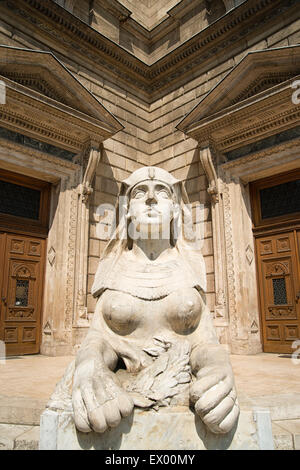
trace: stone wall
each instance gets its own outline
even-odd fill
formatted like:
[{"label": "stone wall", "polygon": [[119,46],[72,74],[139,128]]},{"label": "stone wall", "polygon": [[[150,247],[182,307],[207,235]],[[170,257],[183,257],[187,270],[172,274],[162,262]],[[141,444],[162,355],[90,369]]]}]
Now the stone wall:
[{"label": "stone wall", "polygon": [[[90,229],[88,275],[88,293],[87,304],[90,315],[94,310],[95,302],[90,293],[91,286],[99,258],[106,244],[105,237],[99,239],[96,229],[99,218],[97,211],[99,205],[105,203],[114,204],[122,180],[128,176],[131,172],[144,165],[154,165],[159,166],[170,172],[177,178],[184,180],[191,201],[194,205],[200,203],[204,205],[204,254],[207,271],[208,289],[207,300],[213,312],[215,300],[212,231],[210,201],[207,191],[207,181],[199,160],[196,141],[185,137],[175,126],[241,59],[249,51],[298,44],[300,34],[300,19],[266,38],[252,37],[248,41],[243,52],[223,62],[221,57],[217,58],[211,69],[197,78],[187,75],[182,86],[149,105],[141,100],[138,91],[136,95],[122,87],[117,81],[105,79],[74,63],[70,57],[64,63],[78,78],[124,126],[124,130],[105,142],[102,159],[97,170],[94,182],[94,190],[90,204]],[[38,34],[33,38],[17,31],[17,25],[7,25],[2,17],[0,24],[0,43],[13,46],[49,50],[49,46],[38,41]],[[197,21],[197,16],[184,23],[189,26],[189,32],[193,33]],[[87,22],[86,13],[83,3],[78,2],[82,7],[76,14]],[[164,45],[157,43],[156,53],[165,52]],[[179,44],[184,41],[188,33],[180,35]]]}]

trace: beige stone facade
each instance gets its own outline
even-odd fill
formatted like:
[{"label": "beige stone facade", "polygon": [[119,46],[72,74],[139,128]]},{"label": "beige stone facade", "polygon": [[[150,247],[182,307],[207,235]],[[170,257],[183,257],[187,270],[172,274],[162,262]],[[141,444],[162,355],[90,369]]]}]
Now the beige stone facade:
[{"label": "beige stone facade", "polygon": [[[203,204],[201,219],[194,222],[203,224],[204,240],[203,251],[207,273],[207,299],[220,340],[234,353],[253,354],[262,351],[261,324],[249,184],[261,178],[286,172],[300,167],[297,126],[300,107],[292,102],[292,86],[299,74],[299,8],[296,0],[197,1],[191,0],[130,1],[106,0],[42,0],[5,0],[0,4],[0,79],[6,83],[6,104],[1,105],[0,168],[30,176],[51,183],[51,200],[41,327],[41,354],[62,355],[74,352],[85,335],[95,308],[95,300],[90,293],[99,258],[106,244],[104,229],[99,239],[99,224],[109,226],[109,216],[101,217],[98,210],[101,204],[115,204],[121,180],[143,165],[159,166],[183,180],[192,204]],[[45,146],[33,146],[33,141],[52,145],[57,151],[50,154]],[[32,139],[31,146],[20,143],[19,135]],[[64,149],[70,156],[62,158],[57,149]],[[254,146],[263,141],[265,146]]]}]

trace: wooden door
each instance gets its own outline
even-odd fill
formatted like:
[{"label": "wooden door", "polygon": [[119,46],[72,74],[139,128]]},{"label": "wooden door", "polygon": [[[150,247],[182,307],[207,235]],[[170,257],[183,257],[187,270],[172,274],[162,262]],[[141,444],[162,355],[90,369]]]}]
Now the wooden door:
[{"label": "wooden door", "polygon": [[261,311],[264,352],[289,353],[293,352],[292,345],[294,341],[300,338],[300,297],[299,262],[300,232],[296,230],[289,231],[271,235],[260,236],[256,238],[256,245]]},{"label": "wooden door", "polygon": [[40,333],[43,286],[43,279],[45,248],[45,239],[36,237],[2,232],[0,235],[0,258],[1,262],[0,281],[1,296],[0,309],[0,339],[5,342],[7,355],[17,355],[38,353],[40,345]]}]

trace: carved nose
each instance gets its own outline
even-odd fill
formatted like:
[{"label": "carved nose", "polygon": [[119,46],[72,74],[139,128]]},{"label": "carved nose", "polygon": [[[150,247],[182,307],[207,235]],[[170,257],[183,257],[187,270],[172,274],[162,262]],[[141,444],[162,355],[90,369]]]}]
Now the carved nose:
[{"label": "carved nose", "polygon": [[152,205],[156,203],[157,202],[155,198],[153,197],[148,197],[146,201],[147,206],[148,205]]},{"label": "carved nose", "polygon": [[146,204],[151,205],[151,204],[155,204],[157,201],[156,196],[155,198],[155,194],[153,190],[149,190],[146,202]]}]

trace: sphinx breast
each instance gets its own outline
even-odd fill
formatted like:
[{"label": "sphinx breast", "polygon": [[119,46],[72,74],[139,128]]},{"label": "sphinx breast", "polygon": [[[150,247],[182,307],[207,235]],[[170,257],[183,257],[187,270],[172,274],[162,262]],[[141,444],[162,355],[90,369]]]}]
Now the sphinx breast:
[{"label": "sphinx breast", "polygon": [[110,290],[106,290],[103,295],[102,304],[102,310],[104,319],[108,326],[116,333],[120,335],[128,335],[134,331],[139,325],[142,317],[139,315],[140,309],[138,304],[140,303],[139,299],[123,292]]},{"label": "sphinx breast", "polygon": [[165,313],[166,319],[173,331],[179,334],[186,334],[190,333],[196,329],[200,320],[202,309],[202,301],[199,292],[194,288],[182,288],[168,296],[168,304]]},{"label": "sphinx breast", "polygon": [[135,331],[138,327],[142,329],[145,328],[156,331],[163,327],[168,328],[178,334],[190,334],[198,325],[200,320],[202,308],[201,298],[199,292],[194,288],[182,288],[159,300],[145,300],[134,297],[132,295],[119,291],[107,290],[103,293],[102,304],[102,311],[105,322],[111,330],[120,335],[128,335]]}]

